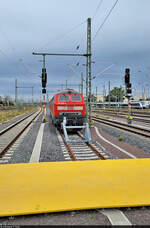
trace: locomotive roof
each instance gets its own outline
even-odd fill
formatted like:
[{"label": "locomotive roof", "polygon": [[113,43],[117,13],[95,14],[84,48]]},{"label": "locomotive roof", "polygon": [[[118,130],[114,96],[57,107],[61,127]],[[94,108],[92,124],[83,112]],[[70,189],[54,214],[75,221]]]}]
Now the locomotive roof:
[{"label": "locomotive roof", "polygon": [[70,93],[78,93],[79,95],[79,92],[72,89],[68,89],[60,91],[56,94]]}]

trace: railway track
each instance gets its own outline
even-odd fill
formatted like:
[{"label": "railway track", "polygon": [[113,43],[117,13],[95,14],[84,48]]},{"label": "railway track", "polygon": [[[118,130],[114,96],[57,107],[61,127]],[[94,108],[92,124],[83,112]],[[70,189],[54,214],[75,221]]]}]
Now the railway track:
[{"label": "railway track", "polygon": [[96,117],[92,116],[92,119],[97,122],[101,123],[121,129],[135,134],[149,138],[150,138],[150,129],[142,127],[134,126],[125,124],[125,123],[118,122],[113,120],[108,120],[98,117]]},{"label": "railway track", "polygon": [[[124,114],[122,113],[117,113],[103,112],[102,113],[98,111],[94,111],[96,112],[93,112],[93,115],[95,113],[104,115],[109,116],[117,117],[122,118],[126,119],[125,118],[125,112]],[[133,116],[133,121],[136,121],[144,123],[150,123],[150,115],[149,117],[147,116],[140,116],[136,115],[138,116]],[[126,114],[127,116],[127,113]]]},{"label": "railway track", "polygon": [[[57,135],[62,149],[65,160],[79,161],[80,160],[99,160],[99,159],[103,160],[110,159],[115,159],[107,152],[106,152],[104,148],[96,142],[87,143],[83,142],[74,143],[76,142],[74,142],[67,144],[65,142],[63,134],[62,134],[57,131]],[[78,134],[71,134],[69,135],[69,139],[78,141],[81,140],[82,136],[81,133],[76,133]]]},{"label": "railway track", "polygon": [[35,111],[31,113],[30,114],[11,125],[1,131],[0,132],[0,159],[1,161],[3,157],[10,148],[15,142],[22,134],[26,129],[40,113],[42,111],[38,109],[38,110]]},{"label": "railway track", "polygon": [[[96,109],[91,111],[101,113],[107,114],[111,113],[109,114],[122,115],[127,115],[128,114],[128,110],[124,111],[126,110],[104,110]],[[142,112],[138,111],[140,112],[134,111],[132,109],[132,115],[134,116],[146,118],[150,118],[150,112]]]},{"label": "railway track", "polygon": [[[93,109],[93,113],[97,113],[103,115],[111,116],[115,116],[121,118],[125,118],[126,115],[128,115],[128,112],[113,112],[105,111],[107,112],[103,111],[96,110],[94,111]],[[150,123],[150,113],[149,115],[147,114],[140,114],[132,112],[133,120],[140,121],[138,122]]]}]

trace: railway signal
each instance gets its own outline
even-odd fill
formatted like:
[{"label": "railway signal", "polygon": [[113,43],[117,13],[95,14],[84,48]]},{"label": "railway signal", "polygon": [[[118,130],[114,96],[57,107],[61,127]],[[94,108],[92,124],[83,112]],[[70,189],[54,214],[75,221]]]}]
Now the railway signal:
[{"label": "railway signal", "polygon": [[127,123],[130,124],[132,123],[132,120],[131,107],[130,97],[132,96],[132,87],[131,89],[132,85],[130,82],[130,70],[131,69],[127,68],[125,70],[125,82],[126,92],[126,96],[128,99],[128,112],[127,119]]},{"label": "railway signal", "polygon": [[125,70],[125,83],[127,86],[130,82],[130,70],[131,69],[127,68]]},{"label": "railway signal", "polygon": [[131,88],[132,84],[130,82],[130,70],[131,69],[127,68],[125,70],[125,78],[126,92],[126,97],[131,97],[132,89]]},{"label": "railway signal", "polygon": [[47,81],[47,77],[46,68],[42,68],[42,87],[45,88],[46,86]]}]

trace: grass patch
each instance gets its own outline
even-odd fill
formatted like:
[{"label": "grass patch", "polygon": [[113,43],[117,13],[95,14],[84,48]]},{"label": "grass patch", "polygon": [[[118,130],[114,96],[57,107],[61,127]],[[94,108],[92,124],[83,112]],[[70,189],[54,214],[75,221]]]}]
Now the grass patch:
[{"label": "grass patch", "polygon": [[34,106],[28,106],[24,107],[19,107],[19,108],[15,110],[1,111],[0,112],[0,123],[2,123],[6,121],[10,120],[15,117],[19,115],[20,115],[24,114],[29,113],[36,109],[36,107]]},{"label": "grass patch", "polygon": [[123,141],[124,137],[123,139],[123,136],[119,136],[118,139],[119,141]]}]

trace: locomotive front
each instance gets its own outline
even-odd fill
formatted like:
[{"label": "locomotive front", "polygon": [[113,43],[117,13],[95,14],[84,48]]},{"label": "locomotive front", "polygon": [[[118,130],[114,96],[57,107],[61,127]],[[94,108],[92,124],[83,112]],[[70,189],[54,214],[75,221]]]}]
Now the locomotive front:
[{"label": "locomotive front", "polygon": [[60,126],[63,121],[63,118],[66,117],[68,127],[69,126],[82,126],[85,121],[86,114],[85,109],[85,103],[82,94],[79,93],[73,90],[64,90],[66,91],[62,91],[55,95],[55,97],[53,100],[53,107],[50,108],[52,116],[53,122],[54,122],[56,126]]}]

